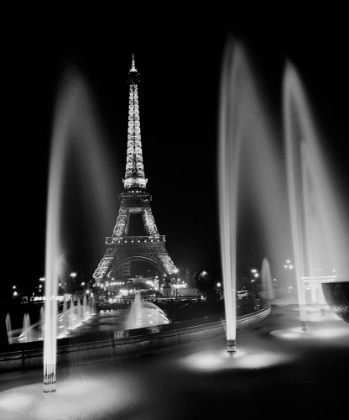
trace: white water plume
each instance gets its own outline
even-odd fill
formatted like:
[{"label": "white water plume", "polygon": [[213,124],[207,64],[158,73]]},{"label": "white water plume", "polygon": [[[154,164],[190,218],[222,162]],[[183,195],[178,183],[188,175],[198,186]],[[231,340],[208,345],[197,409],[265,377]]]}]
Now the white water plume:
[{"label": "white water plume", "polygon": [[227,333],[227,340],[236,340],[236,274],[237,238],[241,224],[241,215],[250,212],[262,235],[265,253],[276,261],[281,259],[287,249],[287,225],[288,216],[283,184],[284,176],[281,155],[277,153],[276,143],[277,137],[270,122],[271,118],[270,110],[245,49],[240,43],[230,40],[227,44],[224,57],[220,93],[218,170],[221,254],[224,286]]},{"label": "white water plume", "polygon": [[262,278],[262,286],[263,288],[261,292],[259,293],[262,298],[270,299],[274,299],[275,297],[275,293],[273,287],[273,283],[272,279],[270,266],[269,262],[265,257],[262,262],[261,276]]},{"label": "white water plume", "polygon": [[151,327],[159,325],[168,324],[169,321],[162,310],[152,302],[142,301],[140,293],[136,293],[134,301],[131,306],[130,311],[126,320],[125,327],[126,329],[130,329],[147,327]]},{"label": "white water plume", "polygon": [[285,70],[283,88],[284,135],[286,143],[286,161],[288,184],[288,191],[292,229],[293,245],[299,302],[301,307],[301,320],[306,322],[306,313],[303,307],[306,303],[302,277],[306,276],[311,277],[315,276],[315,271],[320,272],[322,276],[336,275],[339,279],[348,279],[349,266],[347,255],[349,247],[349,234],[346,228],[346,220],[344,216],[348,212],[345,208],[345,203],[340,200],[341,194],[339,186],[335,184],[330,162],[325,158],[326,154],[322,146],[324,140],[319,130],[302,82],[294,67],[289,62]]},{"label": "white water plume", "polygon": [[[66,262],[72,251],[67,245],[65,229],[71,203],[67,201],[67,193],[70,192],[70,198],[82,194],[83,204],[77,209],[82,213],[75,219],[86,221],[86,229],[100,220],[108,225],[113,221],[112,213],[115,207],[112,198],[115,194],[113,183],[115,178],[110,172],[110,155],[105,150],[102,140],[106,137],[101,128],[91,93],[85,81],[78,71],[66,73],[59,90],[54,119],[51,149],[49,173],[47,215],[46,236],[45,297],[44,362],[44,389],[48,392],[54,389],[56,371],[57,303],[58,283],[66,278]],[[83,243],[79,243],[74,252],[82,250],[86,261],[90,260],[92,255],[86,255],[86,249]],[[78,172],[79,176],[67,178],[72,167]],[[103,226],[99,231],[105,231],[107,227]]]}]

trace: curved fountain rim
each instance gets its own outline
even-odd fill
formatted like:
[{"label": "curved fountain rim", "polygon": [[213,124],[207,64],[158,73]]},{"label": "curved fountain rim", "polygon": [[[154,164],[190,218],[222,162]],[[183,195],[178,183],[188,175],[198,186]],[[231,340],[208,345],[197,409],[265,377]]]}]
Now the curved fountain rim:
[{"label": "curved fountain rim", "polygon": [[[88,363],[96,360],[96,356],[100,360],[114,358],[120,358],[131,357],[138,354],[163,348],[169,348],[175,345],[185,345],[193,341],[209,339],[221,335],[225,335],[225,320],[221,319],[198,325],[190,325],[179,328],[181,325],[176,325],[177,328],[169,331],[163,331],[161,329],[149,329],[147,334],[116,338],[110,338],[99,341],[81,343],[57,345],[59,363],[71,363],[74,358],[75,361],[78,353],[81,363]],[[18,370],[37,368],[42,368],[43,347],[32,348],[25,345],[31,343],[24,343],[19,346],[18,350],[3,352],[0,353],[0,372]],[[246,329],[264,320],[271,312],[271,308],[268,302],[266,307],[258,311],[238,317],[237,329]]]},{"label": "curved fountain rim", "polygon": [[[169,322],[169,323],[130,329],[116,330],[122,332],[130,332],[134,333],[138,330],[140,334],[136,334],[128,337],[118,338],[108,337],[91,341],[84,342],[83,344],[89,344],[98,343],[111,340],[121,341],[133,339],[137,337],[147,337],[147,339],[155,335],[151,330],[155,328],[160,327],[159,333],[179,331],[197,327],[202,327],[212,325],[218,323],[225,323],[225,319],[223,318],[219,320],[208,320],[208,322],[200,323],[193,325],[184,325],[186,321]],[[269,302],[262,299],[257,299],[265,303],[264,307],[247,314],[241,315],[237,317],[238,323],[243,323],[251,319],[257,318],[271,310],[271,306]],[[13,351],[16,352],[21,351],[20,347],[23,347],[29,350],[31,348],[40,348],[43,342],[42,340],[24,343],[19,342],[14,345],[20,348]],[[57,341],[57,348],[63,348],[67,346],[76,345],[76,343],[71,342],[72,338],[68,336]],[[173,328],[168,331],[162,331],[162,327],[171,325]],[[0,351],[0,354],[11,353],[11,350],[7,351]],[[198,321],[204,317],[192,319]]]},{"label": "curved fountain rim", "polygon": [[325,279],[327,280],[321,280],[321,284],[330,284],[334,283],[332,284],[345,283],[349,283],[349,279],[347,280],[329,280]]}]

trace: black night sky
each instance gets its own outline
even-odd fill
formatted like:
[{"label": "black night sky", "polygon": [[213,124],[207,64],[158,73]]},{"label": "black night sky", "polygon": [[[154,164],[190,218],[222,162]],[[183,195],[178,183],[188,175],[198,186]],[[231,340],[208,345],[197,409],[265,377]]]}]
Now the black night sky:
[{"label": "black night sky", "polygon": [[[118,210],[117,196],[122,190],[126,154],[128,91],[126,80],[133,52],[141,75],[140,94],[140,115],[144,161],[149,193],[153,195],[152,209],[159,232],[166,235],[168,252],[177,266],[197,270],[207,265],[216,266],[220,263],[219,251],[216,165],[218,96],[223,49],[229,34],[244,43],[268,95],[277,130],[282,134],[281,113],[281,81],[286,58],[292,60],[304,80],[332,159],[336,162],[338,179],[349,203],[348,138],[347,134],[348,106],[347,24],[344,9],[332,6],[315,10],[298,9],[295,3],[288,7],[260,11],[234,7],[228,10],[180,10],[164,5],[162,9],[133,10],[130,3],[129,8],[65,9],[31,9],[7,14],[8,30],[3,40],[2,57],[3,78],[2,101],[4,105],[2,132],[4,180],[3,202],[5,233],[3,237],[3,281],[5,285],[35,283],[44,273],[48,159],[57,87],[66,68],[79,69],[90,88],[103,126],[110,157],[115,164],[115,206],[105,232],[99,232],[79,226],[71,230],[69,239],[79,250],[75,260],[73,251],[69,258],[70,268],[90,277],[104,252],[104,236],[111,236]],[[239,262],[259,265],[265,254],[255,244],[260,242],[253,235],[253,219],[239,240]],[[72,203],[73,213],[79,212],[78,206]],[[80,257],[86,251],[87,261]]]}]

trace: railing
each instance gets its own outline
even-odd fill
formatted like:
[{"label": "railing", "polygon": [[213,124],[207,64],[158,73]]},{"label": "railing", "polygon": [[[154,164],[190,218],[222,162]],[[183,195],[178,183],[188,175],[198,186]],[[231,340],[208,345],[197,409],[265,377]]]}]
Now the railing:
[{"label": "railing", "polygon": [[106,237],[106,242],[104,242],[108,245],[129,243],[133,243],[137,244],[138,243],[157,242],[166,242],[165,235],[158,235],[156,236],[133,236],[111,237]]}]

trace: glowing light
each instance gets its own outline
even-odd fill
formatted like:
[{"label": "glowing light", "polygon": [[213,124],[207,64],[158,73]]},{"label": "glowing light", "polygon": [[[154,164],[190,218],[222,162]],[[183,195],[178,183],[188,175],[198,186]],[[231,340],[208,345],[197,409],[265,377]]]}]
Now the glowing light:
[{"label": "glowing light", "polygon": [[139,399],[141,394],[140,390],[125,377],[116,377],[114,374],[110,373],[101,379],[96,379],[92,377],[82,380],[75,380],[60,383],[59,392],[51,394],[48,396],[38,392],[38,383],[20,387],[0,393],[0,415],[2,419],[28,419],[26,418],[41,420],[82,419],[80,418],[89,419],[106,418],[112,413],[119,418],[119,411],[124,409],[131,404],[132,397]]},{"label": "glowing light", "polygon": [[8,411],[19,411],[24,409],[31,403],[34,398],[34,396],[22,395],[16,392],[13,392],[8,395],[3,396],[5,397],[0,398],[0,409]]},{"label": "glowing light", "polygon": [[182,359],[182,363],[189,369],[206,371],[219,370],[244,369],[257,369],[284,363],[289,359],[287,357],[276,352],[260,352],[256,353],[253,351],[239,348],[238,352],[234,354],[229,354],[225,351],[206,352],[196,353]]},{"label": "glowing light", "polygon": [[317,338],[322,339],[334,338],[343,337],[348,337],[348,329],[343,327],[321,328],[311,329],[307,331],[303,331],[300,326],[288,329],[281,329],[272,331],[270,334],[279,338],[287,339],[291,339],[306,340]]},{"label": "glowing light", "polygon": [[348,329],[343,327],[339,328],[323,328],[316,330],[312,331],[312,332],[316,337],[321,338],[328,339],[326,338],[346,337],[348,336]]}]

